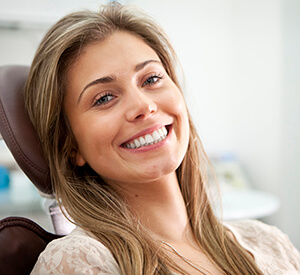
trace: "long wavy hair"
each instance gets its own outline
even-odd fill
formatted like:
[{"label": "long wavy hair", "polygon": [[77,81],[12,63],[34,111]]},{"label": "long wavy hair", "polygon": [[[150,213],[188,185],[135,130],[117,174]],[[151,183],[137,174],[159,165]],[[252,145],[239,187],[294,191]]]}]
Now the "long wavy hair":
[{"label": "long wavy hair", "polygon": [[[124,199],[101,179],[101,176],[95,173],[88,164],[82,167],[76,167],[74,159],[74,149],[77,145],[66,117],[63,108],[67,70],[80,55],[82,48],[89,43],[103,40],[115,31],[125,31],[139,37],[157,53],[166,71],[175,84],[180,87],[176,72],[178,66],[176,55],[167,37],[161,28],[142,12],[116,3],[111,3],[100,7],[99,12],[83,11],[70,14],[61,19],[47,32],[38,49],[31,66],[24,93],[26,108],[39,136],[44,153],[50,167],[53,189],[60,205],[67,213],[75,224],[91,233],[110,250],[118,264],[122,274],[170,274],[172,269],[181,274],[185,274],[167,255],[156,241],[152,240],[125,204]],[[261,274],[252,258],[230,235],[222,224],[215,216],[208,197],[206,183],[207,159],[190,116],[189,117],[190,130],[188,150],[180,166],[176,171],[182,194],[185,201],[190,224],[199,246],[203,248],[211,260],[226,274]]]}]

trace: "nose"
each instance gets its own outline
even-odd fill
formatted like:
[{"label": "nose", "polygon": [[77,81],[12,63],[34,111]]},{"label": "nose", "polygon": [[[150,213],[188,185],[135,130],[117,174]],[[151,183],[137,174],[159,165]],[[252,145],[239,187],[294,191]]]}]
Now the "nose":
[{"label": "nose", "polygon": [[157,110],[157,106],[156,104],[151,97],[151,95],[141,90],[136,89],[136,90],[131,92],[127,99],[127,103],[128,105],[126,113],[126,119],[129,121],[143,120],[148,118],[154,114]]}]

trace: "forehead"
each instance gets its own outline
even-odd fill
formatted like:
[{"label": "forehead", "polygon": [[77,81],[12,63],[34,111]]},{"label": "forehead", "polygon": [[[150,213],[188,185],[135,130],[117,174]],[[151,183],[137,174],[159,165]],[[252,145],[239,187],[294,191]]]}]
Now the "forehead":
[{"label": "forehead", "polygon": [[90,75],[91,79],[94,71],[98,74],[115,74],[119,72],[124,72],[132,69],[135,65],[148,59],[159,60],[159,58],[155,51],[150,47],[139,37],[130,33],[122,31],[117,31],[100,41],[94,42],[83,47],[79,56],[71,66],[68,71],[68,78],[77,77],[79,73],[82,75]]}]

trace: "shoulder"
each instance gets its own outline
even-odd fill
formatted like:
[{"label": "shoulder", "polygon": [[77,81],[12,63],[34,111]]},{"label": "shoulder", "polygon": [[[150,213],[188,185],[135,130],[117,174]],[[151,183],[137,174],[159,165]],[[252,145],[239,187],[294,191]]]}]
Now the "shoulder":
[{"label": "shoulder", "polygon": [[236,236],[242,237],[245,239],[249,239],[249,241],[254,239],[256,240],[262,238],[264,238],[266,234],[271,235],[275,237],[280,239],[288,237],[280,231],[277,227],[269,225],[266,224],[257,220],[240,220],[238,221],[233,221],[223,224]]},{"label": "shoulder", "polygon": [[236,221],[223,224],[232,232],[238,243],[253,255],[258,266],[266,273],[263,274],[271,274],[276,270],[282,271],[282,273],[279,272],[275,274],[289,274],[285,272],[295,271],[295,274],[300,274],[300,253],[292,244],[287,235],[280,231],[277,227],[268,225],[256,220],[244,220],[240,221]]},{"label": "shoulder", "polygon": [[55,240],[49,243],[44,251],[40,255],[36,264],[31,274],[104,274],[119,274],[119,268],[110,251],[100,242],[95,239],[82,229],[77,228],[68,235]]}]

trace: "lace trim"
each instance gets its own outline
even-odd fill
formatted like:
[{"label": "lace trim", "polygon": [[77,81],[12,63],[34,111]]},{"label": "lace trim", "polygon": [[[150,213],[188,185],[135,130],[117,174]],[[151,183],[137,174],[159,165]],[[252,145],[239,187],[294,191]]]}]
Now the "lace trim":
[{"label": "lace trim", "polygon": [[[77,228],[67,236],[51,242],[40,256],[31,274],[53,274],[57,275],[68,274],[88,274],[92,275],[96,274],[103,275],[113,274],[115,275],[120,274],[120,270],[115,260],[109,250],[102,244],[94,239],[81,229]],[[288,237],[275,227],[269,226],[258,221],[248,220],[228,223],[224,224],[234,235],[239,243],[248,251],[253,255],[258,266],[264,274],[274,275],[285,274],[292,275],[300,274],[300,253],[291,243]]]}]

